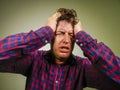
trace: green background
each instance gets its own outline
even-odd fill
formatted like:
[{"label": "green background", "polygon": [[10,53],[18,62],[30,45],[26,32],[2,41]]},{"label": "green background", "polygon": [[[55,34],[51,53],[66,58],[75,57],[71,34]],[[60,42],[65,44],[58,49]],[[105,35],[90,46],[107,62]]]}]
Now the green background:
[{"label": "green background", "polygon": [[[120,0],[0,0],[0,39],[1,39],[9,35],[22,32],[28,32],[31,30],[35,30],[43,26],[45,26],[46,20],[59,8],[67,8],[74,9],[78,12],[78,16],[83,24],[84,30],[89,33],[89,34],[95,38],[100,42],[102,41],[103,42],[111,48],[114,53],[118,56],[120,56],[120,9]],[[25,82],[26,78],[24,76],[17,74],[4,73],[0,73],[0,90],[24,90],[25,88]],[[82,57],[83,57],[82,52],[76,44],[74,51],[73,52],[73,53]],[[43,49],[49,49],[49,44],[42,48]],[[95,89],[86,88],[83,90],[93,90]]]}]

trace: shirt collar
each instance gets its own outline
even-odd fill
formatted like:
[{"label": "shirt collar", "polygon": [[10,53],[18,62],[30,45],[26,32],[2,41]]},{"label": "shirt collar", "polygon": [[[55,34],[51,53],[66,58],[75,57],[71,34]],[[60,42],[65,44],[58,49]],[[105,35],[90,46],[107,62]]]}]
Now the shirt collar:
[{"label": "shirt collar", "polygon": [[[53,54],[51,50],[49,50],[49,52],[48,50],[44,56],[45,60],[47,60],[47,62],[51,64],[55,64],[54,58]],[[71,54],[67,61],[68,62],[62,65],[71,65],[72,66],[76,64],[76,61],[73,54]]]}]

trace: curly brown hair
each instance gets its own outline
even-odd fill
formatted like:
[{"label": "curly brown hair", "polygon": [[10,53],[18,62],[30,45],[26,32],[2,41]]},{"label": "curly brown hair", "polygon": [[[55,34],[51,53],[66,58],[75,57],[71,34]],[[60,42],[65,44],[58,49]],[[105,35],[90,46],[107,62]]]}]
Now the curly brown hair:
[{"label": "curly brown hair", "polygon": [[61,16],[57,19],[57,23],[58,22],[62,20],[65,20],[70,23],[71,23],[74,28],[74,25],[78,23],[77,14],[75,10],[73,9],[60,8],[56,11],[61,13]]},{"label": "curly brown hair", "polygon": [[[56,28],[58,26],[59,22],[60,21],[64,20],[70,23],[71,23],[71,24],[73,27],[74,29],[74,25],[78,23],[77,15],[76,11],[72,9],[60,8],[56,11],[58,12],[62,15],[59,17],[58,16]],[[53,47],[55,37],[53,37],[53,38],[50,45],[51,45],[51,50]],[[72,47],[74,48],[74,47],[74,40],[72,45],[73,45]],[[55,32],[56,33],[56,29]],[[55,35],[56,35],[57,34],[55,34]],[[73,37],[74,39],[74,36]]]}]

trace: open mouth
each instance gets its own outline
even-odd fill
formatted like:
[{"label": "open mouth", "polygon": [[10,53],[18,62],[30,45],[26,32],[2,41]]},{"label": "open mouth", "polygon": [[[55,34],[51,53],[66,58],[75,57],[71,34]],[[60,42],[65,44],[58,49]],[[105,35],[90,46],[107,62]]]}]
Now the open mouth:
[{"label": "open mouth", "polygon": [[61,47],[60,48],[60,52],[64,53],[68,53],[70,50],[68,46],[63,46]]}]

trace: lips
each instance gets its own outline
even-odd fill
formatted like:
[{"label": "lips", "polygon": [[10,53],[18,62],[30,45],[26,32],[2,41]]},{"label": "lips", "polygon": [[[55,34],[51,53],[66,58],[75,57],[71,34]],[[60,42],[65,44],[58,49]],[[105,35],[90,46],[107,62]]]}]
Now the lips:
[{"label": "lips", "polygon": [[61,46],[60,48],[60,52],[64,53],[68,53],[70,50],[71,49],[67,46]]}]

